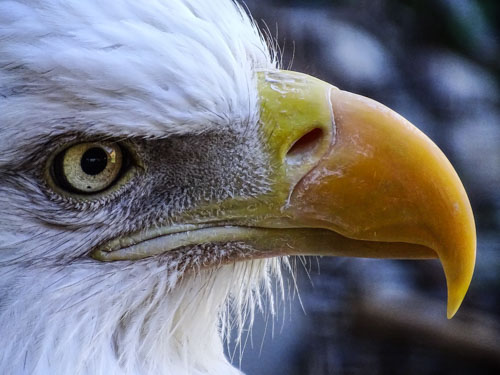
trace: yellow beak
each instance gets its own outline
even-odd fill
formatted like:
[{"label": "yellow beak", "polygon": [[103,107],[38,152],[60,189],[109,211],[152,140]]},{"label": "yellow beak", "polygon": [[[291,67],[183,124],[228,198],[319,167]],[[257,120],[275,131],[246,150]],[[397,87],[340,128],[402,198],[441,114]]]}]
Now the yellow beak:
[{"label": "yellow beak", "polygon": [[293,254],[393,258],[440,258],[448,283],[448,317],[452,317],[460,306],[471,280],[474,267],[476,242],[474,221],[468,198],[456,173],[442,152],[425,135],[403,118],[384,106],[369,99],[340,90],[324,82],[303,74],[284,71],[266,71],[258,74],[260,102],[260,135],[269,161],[269,190],[257,197],[235,197],[220,201],[209,201],[183,213],[174,225],[156,226],[113,239],[94,249],[91,254],[95,259],[103,261],[136,260],[197,244],[243,242],[255,250],[241,257],[229,257],[223,262]]},{"label": "yellow beak", "polygon": [[[448,287],[448,318],[452,317],[458,309],[470,284],[475,262],[476,235],[472,210],[462,183],[448,160],[435,144],[413,125],[388,108],[370,99],[344,91],[311,77],[296,72],[277,71],[259,73],[262,126],[267,129],[269,148],[274,151],[275,163],[286,166],[283,178],[288,186],[289,196],[281,212],[288,226],[326,229],[346,237],[344,255],[383,258],[421,258],[438,257],[444,269]],[[321,250],[319,238],[315,253],[322,255],[338,255],[339,251]]]}]

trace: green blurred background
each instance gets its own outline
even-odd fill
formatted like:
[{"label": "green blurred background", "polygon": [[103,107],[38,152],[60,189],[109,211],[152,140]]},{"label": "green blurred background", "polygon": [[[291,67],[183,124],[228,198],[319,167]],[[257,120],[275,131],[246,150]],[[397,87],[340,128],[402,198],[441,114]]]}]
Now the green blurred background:
[{"label": "green blurred background", "polygon": [[474,210],[478,232],[478,247],[476,272],[463,306],[452,320],[446,320],[446,292],[444,276],[438,261],[413,262],[334,258],[296,260],[298,295],[290,281],[290,297],[277,305],[277,315],[273,318],[267,310],[257,318],[243,345],[228,344],[228,353],[247,375],[285,374],[289,375],[358,374],[382,375],[469,374],[500,374],[500,1],[494,0],[301,0],[247,0],[246,5],[261,27],[276,39],[280,48],[284,67],[314,75],[341,88],[376,99],[400,113],[431,137],[447,155],[464,182]]}]

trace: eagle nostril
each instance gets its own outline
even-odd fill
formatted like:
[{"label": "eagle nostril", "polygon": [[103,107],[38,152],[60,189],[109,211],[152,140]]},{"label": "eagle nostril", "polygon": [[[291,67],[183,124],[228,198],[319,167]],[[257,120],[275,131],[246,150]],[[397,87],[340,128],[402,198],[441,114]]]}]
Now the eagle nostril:
[{"label": "eagle nostril", "polygon": [[303,135],[297,140],[296,140],[288,151],[286,157],[287,164],[291,165],[300,164],[305,160],[314,154],[314,152],[320,144],[324,134],[322,129],[318,128],[315,128]]}]

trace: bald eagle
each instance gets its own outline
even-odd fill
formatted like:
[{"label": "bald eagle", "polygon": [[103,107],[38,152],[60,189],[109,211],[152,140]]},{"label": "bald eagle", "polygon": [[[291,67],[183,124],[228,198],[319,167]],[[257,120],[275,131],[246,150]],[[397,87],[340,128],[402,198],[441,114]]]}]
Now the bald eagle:
[{"label": "bald eagle", "polygon": [[341,90],[305,74],[279,69],[278,59],[246,12],[231,0],[13,0],[0,2],[0,370],[1,374],[240,374],[224,357],[222,337],[232,323],[240,326],[268,298],[272,305],[274,283],[281,285],[291,255],[302,255],[407,258],[440,258],[448,283],[448,317],[456,313],[471,280],[475,256],[475,229],[469,201],[457,174],[440,150],[415,127],[380,103]]}]

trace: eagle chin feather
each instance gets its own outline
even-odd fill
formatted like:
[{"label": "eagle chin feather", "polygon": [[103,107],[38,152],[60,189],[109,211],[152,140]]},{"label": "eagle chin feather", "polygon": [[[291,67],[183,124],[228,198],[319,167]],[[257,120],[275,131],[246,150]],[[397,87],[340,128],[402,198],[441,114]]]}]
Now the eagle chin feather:
[{"label": "eagle chin feather", "polygon": [[[224,355],[223,338],[229,339],[231,331],[237,335],[231,338],[239,346],[245,337],[244,328],[252,324],[256,309],[270,308],[269,315],[274,315],[275,300],[273,296],[274,284],[278,287],[279,295],[283,295],[280,259],[255,260],[201,270],[196,256],[191,259],[194,264],[187,264],[183,256],[178,258],[147,260],[130,264],[103,264],[98,268],[90,261],[55,267],[24,269],[22,277],[15,268],[2,272],[2,304],[0,320],[9,323],[2,327],[2,349],[0,367],[12,374],[90,374],[115,375],[241,374],[228,361]],[[185,267],[192,270],[186,274]],[[278,280],[276,285],[270,280]]]}]

